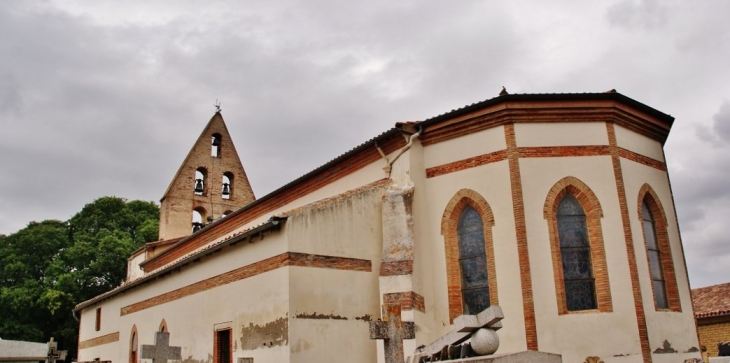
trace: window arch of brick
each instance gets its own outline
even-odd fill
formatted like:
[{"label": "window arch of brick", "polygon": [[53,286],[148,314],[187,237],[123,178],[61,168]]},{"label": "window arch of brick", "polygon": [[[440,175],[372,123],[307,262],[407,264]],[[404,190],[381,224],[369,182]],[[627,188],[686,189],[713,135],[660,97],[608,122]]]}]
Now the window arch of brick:
[{"label": "window arch of brick", "polygon": [[460,216],[467,206],[474,208],[482,218],[487,266],[487,270],[490,305],[498,305],[498,294],[495,262],[493,249],[492,228],[494,224],[494,217],[490,206],[480,194],[470,189],[461,189],[449,200],[442,217],[441,232],[444,237],[445,249],[447,284],[447,290],[449,305],[449,313],[450,323],[455,318],[463,314],[462,285],[459,249],[458,233],[457,229]]},{"label": "window arch of brick", "polygon": [[[677,284],[676,277],[667,228],[667,218],[660,200],[654,190],[647,183],[640,188],[637,205],[638,217],[642,230],[642,235],[647,253],[647,265],[651,266],[649,259],[648,245],[646,238],[646,233],[652,231],[646,231],[643,221],[642,212],[642,204],[646,204],[653,218],[654,226],[654,235],[659,252],[660,257],[661,271],[663,275],[666,297],[668,308],[661,308],[657,306],[657,301],[654,297],[655,306],[655,310],[665,310],[681,312],[681,306]],[[656,297],[656,292],[652,282],[652,290],[653,296]]]},{"label": "window arch of brick", "polygon": [[159,326],[158,331],[161,332],[168,332],[169,334],[169,329],[166,322],[164,318],[163,318]]},{"label": "window arch of brick", "polygon": [[137,330],[136,325],[133,325],[130,336],[129,355],[129,363],[137,363],[138,359],[139,343],[138,344],[139,339]]},{"label": "window arch of brick", "polygon": [[568,176],[557,182],[548,192],[544,206],[544,217],[548,224],[551,253],[556,291],[556,297],[559,315],[570,313],[567,307],[565,285],[557,220],[557,209],[565,194],[570,194],[575,197],[584,210],[586,219],[586,227],[589,241],[591,262],[595,288],[597,310],[601,312],[612,312],[612,304],[607,265],[601,222],[603,213],[598,199],[589,187],[580,180],[574,177]]}]

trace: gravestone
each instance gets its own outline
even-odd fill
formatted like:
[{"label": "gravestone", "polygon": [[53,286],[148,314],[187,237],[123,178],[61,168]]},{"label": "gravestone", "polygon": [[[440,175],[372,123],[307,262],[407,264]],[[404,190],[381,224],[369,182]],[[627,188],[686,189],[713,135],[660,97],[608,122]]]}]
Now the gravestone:
[{"label": "gravestone", "polygon": [[48,341],[48,346],[47,363],[56,363],[57,359],[63,361],[66,357],[67,351],[58,351],[57,346],[57,342],[55,342],[53,337],[51,337],[49,343]]},{"label": "gravestone", "polygon": [[181,360],[181,347],[174,347],[169,345],[169,332],[156,332],[155,341],[155,345],[142,345],[141,354],[141,359],[152,359],[152,363],[167,363],[168,360]]},{"label": "gravestone", "polygon": [[401,304],[389,304],[385,306],[385,315],[382,320],[374,321],[370,321],[370,339],[384,340],[385,363],[404,363],[403,342],[404,339],[415,339],[415,324],[412,322],[405,322],[401,320]]}]

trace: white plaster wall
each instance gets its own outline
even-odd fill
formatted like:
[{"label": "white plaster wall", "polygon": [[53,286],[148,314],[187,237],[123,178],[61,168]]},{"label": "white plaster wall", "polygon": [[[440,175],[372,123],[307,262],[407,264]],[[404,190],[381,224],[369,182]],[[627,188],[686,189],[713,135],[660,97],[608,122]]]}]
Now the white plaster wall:
[{"label": "white plaster wall", "polygon": [[379,318],[378,270],[367,272],[317,268],[291,267],[290,286],[290,345],[292,362],[332,362],[340,360],[345,356],[347,362],[374,362],[376,358],[375,342],[369,339],[369,320]]},{"label": "white plaster wall", "polygon": [[429,145],[423,148],[424,159],[426,168],[440,165],[501,150],[506,149],[506,144],[503,127],[501,126],[480,131],[453,139]]},{"label": "white plaster wall", "polygon": [[[520,169],[522,178],[526,223],[539,347],[541,351],[561,353],[565,362],[582,361],[588,356],[598,356],[604,359],[619,354],[628,355],[620,361],[642,361],[628,265],[626,247],[624,240],[621,217],[611,159],[608,155],[592,157],[572,157],[520,159]],[[581,180],[594,192],[600,203],[603,213],[601,222],[609,274],[613,309],[612,314],[595,311],[580,312],[558,315],[553,265],[551,257],[548,225],[543,214],[543,208],[548,193],[555,183],[567,176],[573,176]]]},{"label": "white plaster wall", "polygon": [[145,260],[146,252],[143,250],[136,255],[129,259],[127,265],[127,281],[133,280],[143,276],[144,272],[142,270],[139,265]]},{"label": "white plaster wall", "polygon": [[[645,166],[622,158],[621,163],[623,172],[630,220],[644,308],[646,316],[651,351],[663,346],[664,339],[668,341],[676,351],[684,352],[693,347],[699,348],[693,312],[689,287],[681,242],[669,184],[666,172]],[[668,224],[668,232],[670,245],[680,298],[682,312],[657,311],[655,307],[644,238],[640,216],[638,212],[639,192],[644,183],[649,184],[656,193],[664,209]],[[675,356],[671,359],[677,359],[675,354],[658,354],[653,357],[660,358]],[[699,353],[694,353],[693,357],[699,358]]]},{"label": "white plaster wall", "polygon": [[374,267],[378,267],[381,254],[382,240],[381,205],[386,186],[382,185],[377,187],[350,194],[345,197],[304,207],[291,213],[285,223],[286,233],[290,251],[333,256],[365,259],[373,261]]},{"label": "white plaster wall", "polygon": [[[383,171],[384,161],[380,159],[342,178],[324,186],[308,194],[304,194],[299,198],[259,217],[245,224],[240,225],[232,234],[247,230],[254,226],[264,223],[272,216],[280,214],[305,205],[311,203],[343,193],[383,179],[388,175]],[[227,236],[222,236],[215,241],[224,239]],[[394,153],[388,155],[391,159]]]},{"label": "white plaster wall", "polygon": [[329,202],[305,207],[290,214],[285,225],[291,251],[331,256],[363,259],[371,261],[372,268],[371,272],[319,268],[291,267],[290,286],[291,335],[292,343],[291,348],[292,362],[333,361],[346,357],[348,362],[374,362],[376,358],[375,342],[369,340],[368,320],[380,318],[380,297],[378,281],[382,244],[381,207],[385,186],[361,191]]},{"label": "white plaster wall", "polygon": [[662,145],[660,142],[635,132],[615,124],[615,132],[618,146],[637,153],[661,161],[665,161],[664,157]]},{"label": "white plaster wall", "polygon": [[608,139],[606,127],[605,123],[595,122],[553,122],[549,123],[518,123],[514,125],[515,129],[517,147],[561,146],[598,145],[608,145]]},{"label": "white plaster wall", "polygon": [[448,304],[444,239],[441,233],[442,216],[449,201],[462,188],[472,189],[481,195],[490,206],[494,214],[495,224],[492,230],[498,290],[499,304],[503,309],[505,316],[503,322],[504,328],[498,331],[500,346],[498,354],[526,350],[525,330],[520,275],[520,269],[515,236],[515,230],[508,161],[502,161],[426,179],[428,217],[414,221],[416,226],[425,230],[423,240],[419,240],[419,247],[431,249],[432,260],[425,263],[429,268],[423,270],[423,280],[433,280],[433,289],[424,291],[427,315],[433,315],[428,338],[417,344],[428,344],[451,330]]},{"label": "white plaster wall", "polygon": [[[82,310],[79,314],[80,319],[79,330],[79,341],[82,341],[118,332],[119,322],[119,303],[114,300],[107,304],[96,304]],[[78,361],[90,361],[96,358],[100,358],[102,360],[106,360],[116,358],[119,348],[119,342],[113,342],[79,350]],[[102,307],[101,314],[101,322],[100,331],[95,331],[96,313],[96,309],[101,306]]]},{"label": "white plaster wall", "polygon": [[[154,333],[158,330],[160,322],[165,318],[170,334],[170,344],[174,346],[182,346],[182,358],[200,361],[206,361],[213,353],[214,328],[216,324],[231,323],[234,343],[233,361],[238,357],[254,357],[256,361],[286,361],[289,356],[289,350],[287,345],[261,348],[247,351],[240,349],[241,329],[249,323],[262,326],[279,318],[287,319],[288,305],[288,268],[281,268],[208,290],[204,293],[195,294],[122,317],[120,342],[128,345],[133,324],[137,327],[140,345],[154,343]],[[128,353],[125,347],[116,361],[123,362],[128,360]]]},{"label": "white plaster wall", "polygon": [[[222,252],[207,257],[196,263],[192,262],[182,269],[150,283],[144,284],[115,296],[111,299],[102,301],[102,329],[98,332],[94,332],[95,310],[98,305],[94,305],[82,311],[80,334],[81,341],[119,331],[121,345],[112,343],[79,351],[79,360],[90,360],[99,356],[97,352],[116,357],[128,357],[127,347],[132,324],[148,324],[153,324],[156,331],[164,315],[150,319],[150,311],[162,312],[171,309],[183,316],[200,314],[206,306],[198,303],[179,307],[177,301],[190,301],[205,295],[216,294],[210,290],[152,308],[120,317],[121,308],[192,284],[285,252],[287,244],[284,234],[279,232],[266,233],[264,239],[251,243],[246,242],[227,248]],[[235,283],[215,288],[226,292]],[[152,344],[142,340],[144,336],[140,330],[140,344]],[[244,291],[251,295],[253,290],[247,287]],[[168,325],[173,333],[171,321],[167,318]],[[255,277],[273,273],[273,271]],[[287,292],[284,285],[281,290]],[[237,303],[231,306],[241,307]],[[203,359],[195,355],[194,359]],[[288,304],[283,311],[287,312]],[[150,339],[154,340],[152,333]],[[265,294],[260,298],[266,298]]]}]

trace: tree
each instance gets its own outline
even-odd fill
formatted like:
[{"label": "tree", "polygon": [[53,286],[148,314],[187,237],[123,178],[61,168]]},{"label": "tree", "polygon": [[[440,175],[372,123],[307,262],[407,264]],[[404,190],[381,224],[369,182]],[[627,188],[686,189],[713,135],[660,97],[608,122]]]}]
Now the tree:
[{"label": "tree", "polygon": [[146,243],[156,240],[159,215],[158,207],[152,202],[130,201],[116,197],[102,197],[87,205],[67,222],[51,220],[30,223],[26,228],[8,236],[0,235],[0,307],[3,317],[0,321],[0,337],[4,339],[46,341],[53,335],[63,349],[69,349],[69,359],[76,356],[78,333],[78,324],[71,315],[71,311],[76,304],[92,298],[121,284],[126,276],[126,261],[132,252]]}]

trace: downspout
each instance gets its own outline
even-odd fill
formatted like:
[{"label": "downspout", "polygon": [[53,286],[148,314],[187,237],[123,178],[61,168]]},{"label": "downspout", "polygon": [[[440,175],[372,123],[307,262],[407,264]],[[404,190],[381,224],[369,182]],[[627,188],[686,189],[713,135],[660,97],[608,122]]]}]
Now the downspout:
[{"label": "downspout", "polygon": [[74,319],[78,322],[80,322],[79,318],[76,315],[76,309],[72,309],[72,315]]},{"label": "downspout", "polygon": [[375,146],[385,162],[386,166],[383,167],[383,169],[387,174],[388,178],[390,178],[393,163],[406,151],[410,149],[414,140],[420,136],[422,132],[422,125],[419,124],[418,128],[418,132],[411,135],[408,140],[408,143],[395,154],[391,161],[379,146],[376,141]]}]

